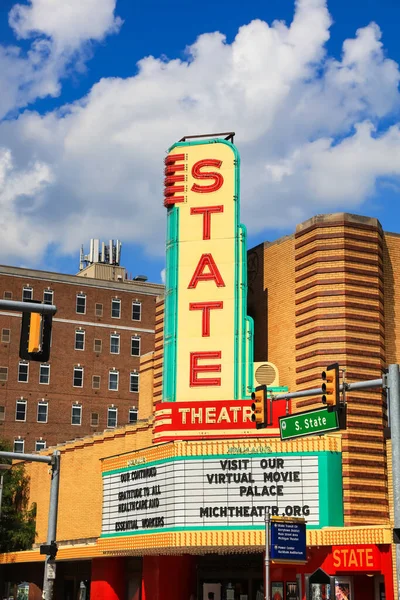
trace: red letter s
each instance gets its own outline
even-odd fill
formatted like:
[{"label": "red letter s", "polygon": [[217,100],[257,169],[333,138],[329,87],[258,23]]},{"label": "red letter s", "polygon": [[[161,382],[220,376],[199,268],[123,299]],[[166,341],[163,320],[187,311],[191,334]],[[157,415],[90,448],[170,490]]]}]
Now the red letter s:
[{"label": "red letter s", "polygon": [[223,177],[220,173],[212,172],[203,172],[200,170],[204,167],[213,167],[220,168],[222,164],[222,161],[215,159],[204,159],[195,163],[192,168],[192,175],[195,179],[204,180],[212,179],[213,183],[203,186],[196,184],[198,183],[193,184],[191,191],[198,193],[209,193],[214,192],[221,188],[224,181]]}]

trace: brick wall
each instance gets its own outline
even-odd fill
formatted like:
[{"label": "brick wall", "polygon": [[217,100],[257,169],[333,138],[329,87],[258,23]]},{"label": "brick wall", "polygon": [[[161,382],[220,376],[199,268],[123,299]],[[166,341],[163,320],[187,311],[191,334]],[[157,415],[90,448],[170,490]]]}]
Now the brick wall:
[{"label": "brick wall", "polygon": [[[81,440],[59,446],[61,457],[59,501],[59,509],[57,527],[57,540],[60,544],[65,540],[84,540],[98,537],[101,533],[102,513],[102,497],[103,493],[101,469],[101,459],[111,455],[118,454],[151,446],[152,442],[152,430],[148,423],[96,434]],[[27,472],[31,476],[30,491],[30,502],[37,502],[36,528],[37,532],[36,544],[45,542],[47,534],[48,514],[50,490],[50,478],[47,465],[40,463],[27,463]]]}]

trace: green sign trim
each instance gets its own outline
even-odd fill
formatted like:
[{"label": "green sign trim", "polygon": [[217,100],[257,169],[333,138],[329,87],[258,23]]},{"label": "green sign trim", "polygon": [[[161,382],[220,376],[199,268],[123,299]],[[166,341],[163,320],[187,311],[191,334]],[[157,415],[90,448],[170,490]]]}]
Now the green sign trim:
[{"label": "green sign trim", "polygon": [[318,435],[339,429],[338,415],[336,411],[329,412],[327,408],[322,408],[279,418],[279,424],[281,441],[310,435]]}]

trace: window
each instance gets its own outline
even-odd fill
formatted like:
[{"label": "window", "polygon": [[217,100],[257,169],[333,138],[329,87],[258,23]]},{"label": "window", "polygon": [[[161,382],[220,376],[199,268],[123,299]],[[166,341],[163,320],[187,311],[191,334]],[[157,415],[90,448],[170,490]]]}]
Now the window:
[{"label": "window", "polygon": [[103,315],[103,304],[101,303],[96,303],[95,306],[95,316],[98,317],[102,317]]},{"label": "window", "polygon": [[4,300],[5,299],[11,300],[13,297],[13,293],[10,291],[4,291],[3,296]]},{"label": "window", "polygon": [[23,287],[22,300],[25,301],[31,301],[33,298],[33,288],[29,286],[25,286]]},{"label": "window", "polygon": [[0,367],[0,382],[4,382],[7,381],[8,377],[8,367]]},{"label": "window", "polygon": [[46,447],[46,441],[41,439],[42,440],[37,440],[35,443],[35,451],[39,451],[45,449]]},{"label": "window", "polygon": [[100,387],[101,377],[97,375],[93,375],[92,380],[92,388],[95,389],[100,389]]},{"label": "window", "polygon": [[114,391],[118,391],[119,377],[119,372],[115,370],[110,370],[109,373],[109,390]]},{"label": "window", "polygon": [[71,424],[74,425],[81,425],[82,417],[82,406],[79,404],[74,404],[73,406],[72,404],[72,409]]},{"label": "window", "polygon": [[141,320],[141,302],[135,301],[132,304],[132,320],[139,321]]},{"label": "window", "polygon": [[16,401],[16,411],[15,420],[18,421],[26,421],[26,414],[27,402],[25,399],[21,399]]},{"label": "window", "polygon": [[100,339],[95,339],[94,342],[94,352],[99,353],[101,353],[102,349],[102,340]]},{"label": "window", "polygon": [[53,304],[53,298],[54,294],[53,290],[49,289],[45,290],[44,289],[43,298],[43,302],[46,304]]},{"label": "window", "polygon": [[24,451],[24,440],[23,440],[19,438],[19,439],[14,440],[14,452],[21,453],[25,452]]},{"label": "window", "polygon": [[0,421],[4,421],[5,419],[5,406],[0,406]]},{"label": "window", "polygon": [[42,364],[40,365],[39,376],[39,383],[48,385],[50,382],[50,365],[46,364]]},{"label": "window", "polygon": [[76,313],[81,314],[85,314],[86,312],[86,295],[81,293],[76,295]]},{"label": "window", "polygon": [[76,330],[75,333],[75,350],[84,350],[85,344],[85,331],[83,330]]},{"label": "window", "polygon": [[141,340],[139,336],[133,336],[131,339],[131,355],[134,356],[140,356],[140,350]]},{"label": "window", "polygon": [[83,367],[77,366],[78,367],[74,367],[73,374],[73,387],[83,387],[83,379],[84,371]]},{"label": "window", "polygon": [[110,407],[108,408],[107,419],[107,426],[108,428],[112,428],[117,426],[117,408],[115,407]]},{"label": "window", "polygon": [[115,354],[119,354],[120,350],[120,335],[115,333],[110,335],[110,353]]},{"label": "window", "polygon": [[42,423],[47,423],[48,419],[48,404],[46,401],[42,400],[38,402],[37,417],[37,422]]},{"label": "window", "polygon": [[9,343],[10,341],[10,329],[7,329],[3,328],[1,334],[1,342],[4,343]]},{"label": "window", "polygon": [[90,421],[91,426],[96,427],[99,425],[99,414],[97,413],[91,413],[91,423]]},{"label": "window", "polygon": [[19,362],[18,371],[18,382],[28,382],[29,376],[29,363],[27,362]]},{"label": "window", "polygon": [[138,418],[138,409],[134,407],[129,409],[129,421],[127,421],[131,424],[135,424],[137,422]]},{"label": "window", "polygon": [[139,390],[139,373],[135,371],[130,373],[130,392],[138,392]]},{"label": "window", "polygon": [[113,298],[111,302],[111,317],[114,318],[120,318],[121,314],[121,300],[116,298]]}]

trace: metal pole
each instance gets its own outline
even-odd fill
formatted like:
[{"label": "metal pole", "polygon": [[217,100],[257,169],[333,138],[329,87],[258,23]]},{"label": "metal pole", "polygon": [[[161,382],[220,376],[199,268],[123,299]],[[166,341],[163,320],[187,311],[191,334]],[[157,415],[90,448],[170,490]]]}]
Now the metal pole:
[{"label": "metal pole", "polygon": [[[393,490],[394,520],[394,529],[400,528],[400,381],[399,364],[391,364],[388,370],[388,382],[391,424],[392,456]],[[400,544],[395,544],[396,561],[397,581],[395,585],[397,588],[397,595],[395,592],[395,598],[400,598]]]},{"label": "metal pole", "polygon": [[270,587],[271,589],[270,580],[270,519],[269,506],[266,506],[265,513],[265,595],[265,600],[270,600]]},{"label": "metal pole", "polygon": [[3,482],[4,474],[2,473],[0,473],[0,516],[1,514],[2,502],[3,486]]},{"label": "metal pole", "polygon": [[27,302],[7,300],[0,300],[0,310],[15,312],[22,312],[46,314],[54,315],[57,311],[57,307],[55,305],[45,304],[38,302]]},{"label": "metal pole", "polygon": [[[60,451],[55,451],[52,456],[52,473],[50,493],[50,500],[48,522],[47,544],[49,545],[57,540],[56,539],[58,505],[60,466]],[[46,600],[53,600],[53,594],[56,566],[50,555],[47,555],[45,562],[43,589],[42,598]]]},{"label": "metal pole", "polygon": [[53,458],[49,456],[35,455],[26,454],[17,452],[13,452],[1,451],[0,453],[0,457],[9,458],[16,460],[34,462],[40,462],[44,463],[51,464],[53,460]]},{"label": "metal pole", "polygon": [[[339,389],[341,391],[345,390],[345,391],[366,389],[384,386],[384,381],[381,377],[380,379],[361,381],[359,382],[340,384]],[[321,395],[323,393],[321,388],[314,388],[312,389],[304,390],[296,392],[282,393],[272,396],[273,401],[285,399],[298,398]]]}]

